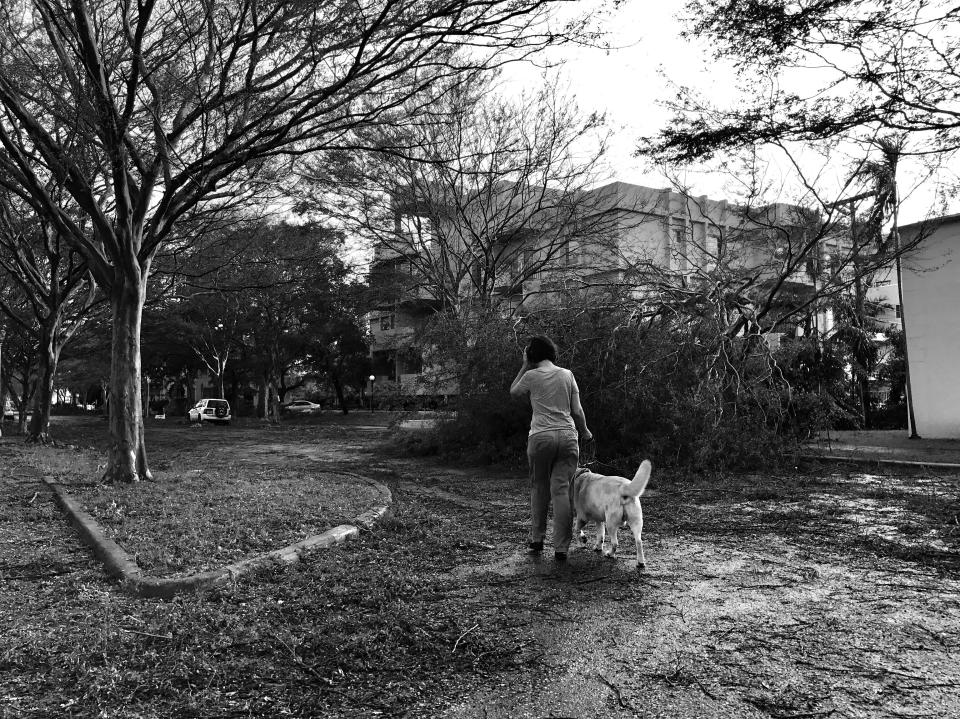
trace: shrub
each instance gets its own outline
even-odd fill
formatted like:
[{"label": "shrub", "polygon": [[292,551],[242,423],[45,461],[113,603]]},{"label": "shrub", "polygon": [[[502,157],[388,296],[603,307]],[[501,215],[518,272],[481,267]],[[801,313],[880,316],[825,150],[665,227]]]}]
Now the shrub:
[{"label": "shrub", "polygon": [[846,415],[844,409],[823,392],[823,358],[804,343],[795,343],[773,356],[761,336],[728,337],[708,320],[694,318],[681,322],[662,320],[642,325],[611,309],[585,307],[578,310],[549,310],[526,316],[522,322],[488,313],[469,322],[440,314],[426,333],[435,363],[451,370],[460,386],[456,417],[416,439],[403,440],[411,452],[445,454],[482,462],[523,461],[530,409],[510,399],[508,388],[520,365],[523,343],[531,334],[546,334],[556,341],[561,353],[559,364],[570,368],[576,376],[589,425],[598,440],[598,453],[605,463],[632,466],[647,457],[660,464],[700,470],[753,470],[792,460],[801,441]]}]

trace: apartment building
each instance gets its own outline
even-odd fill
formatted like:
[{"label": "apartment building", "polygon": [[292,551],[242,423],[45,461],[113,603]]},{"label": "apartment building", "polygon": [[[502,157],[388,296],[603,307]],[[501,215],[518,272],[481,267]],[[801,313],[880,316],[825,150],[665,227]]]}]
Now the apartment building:
[{"label": "apartment building", "polygon": [[[417,331],[432,314],[443,307],[481,297],[497,303],[507,312],[522,313],[559,302],[569,292],[591,293],[614,284],[630,284],[638,295],[655,294],[650,301],[667,302],[666,294],[682,295],[693,283],[708,282],[721,257],[725,268],[751,270],[757,288],[776,281],[783,297],[800,296],[814,288],[820,268],[797,263],[795,272],[785,279],[777,268],[797,255],[811,218],[795,205],[774,204],[750,211],[726,201],[686,195],[670,188],[658,189],[621,182],[614,182],[552,204],[543,202],[527,214],[517,208],[529,200],[509,188],[469,209],[448,213],[423,203],[397,203],[394,233],[375,244],[369,279],[378,299],[369,315],[374,372],[377,382],[392,381],[408,386],[430,368],[423,366],[412,344]],[[828,331],[832,320],[826,313],[815,314],[808,330]],[[824,239],[819,258],[838,253],[842,239]]]},{"label": "apartment building", "polygon": [[420,277],[416,260],[417,256],[431,251],[431,247],[420,247],[420,238],[430,238],[432,231],[423,218],[418,225],[409,216],[398,216],[398,231],[409,233],[410,247],[406,253],[402,247],[381,243],[375,244],[368,282],[374,293],[373,306],[368,316],[371,338],[371,371],[381,387],[384,382],[396,382],[402,385],[411,385],[420,375],[423,369],[419,354],[413,349],[416,332],[430,316],[442,307],[442,298],[431,292]]}]

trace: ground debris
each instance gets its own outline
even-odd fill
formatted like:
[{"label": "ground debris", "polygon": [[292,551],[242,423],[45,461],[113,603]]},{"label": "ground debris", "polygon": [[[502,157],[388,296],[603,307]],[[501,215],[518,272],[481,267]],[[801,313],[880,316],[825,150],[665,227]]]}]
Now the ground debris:
[{"label": "ground debris", "polygon": [[[0,623],[12,629],[0,638],[0,681],[5,711],[18,717],[118,715],[119,708],[146,719],[171,716],[422,717],[426,719],[536,719],[540,717],[729,717],[850,717],[960,716],[955,653],[960,642],[960,573],[955,571],[956,478],[892,476],[879,485],[844,476],[734,477],[658,477],[660,495],[645,502],[648,569],[641,576],[631,567],[627,542],[615,561],[600,559],[591,551],[573,550],[565,568],[523,552],[527,520],[524,473],[500,471],[483,482],[484,470],[398,460],[398,468],[379,475],[398,488],[392,514],[351,544],[316,554],[299,567],[271,567],[215,592],[163,602],[136,600],[119,592],[51,506],[27,466],[0,475]],[[242,428],[216,434],[171,432],[169,464],[157,463],[159,474],[208,451],[215,462],[242,444],[261,473],[268,458],[298,457],[307,463],[347,473],[389,461],[377,455],[376,435],[280,427],[249,443]],[[0,461],[13,466],[27,452],[65,452],[55,447],[15,448],[0,441]],[[117,502],[119,527],[134,526],[130,503]],[[244,538],[256,534],[257,518],[248,526],[222,525]],[[398,486],[402,481],[438,488],[444,495]],[[279,488],[282,480],[265,474],[259,481]],[[325,460],[307,457],[321,445]],[[71,462],[86,461],[83,453],[70,452]],[[104,492],[94,481],[85,491]]]}]

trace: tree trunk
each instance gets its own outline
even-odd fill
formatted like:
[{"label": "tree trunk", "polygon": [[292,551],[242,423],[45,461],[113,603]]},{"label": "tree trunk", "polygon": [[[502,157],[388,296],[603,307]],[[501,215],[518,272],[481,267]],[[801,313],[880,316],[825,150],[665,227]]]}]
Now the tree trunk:
[{"label": "tree trunk", "polygon": [[23,373],[23,380],[19,399],[18,400],[18,433],[25,436],[27,428],[29,407],[31,403],[32,395],[30,384],[30,379],[33,369],[28,364]]},{"label": "tree trunk", "polygon": [[234,370],[231,374],[230,389],[227,398],[231,406],[232,414],[238,417],[240,416],[240,404],[238,386],[238,379]]},{"label": "tree trunk", "polygon": [[28,418],[36,383],[36,379],[31,384],[31,378],[35,377],[36,370],[33,365],[33,358],[29,358],[17,368],[21,373],[20,377],[10,372],[9,380],[15,379],[20,386],[18,391],[8,382],[7,389],[15,399],[17,414],[17,430],[19,435],[26,435],[28,423]]},{"label": "tree trunk", "polygon": [[2,350],[5,337],[5,329],[0,329],[0,436],[2,436],[2,425],[5,419],[6,396],[7,398],[6,387],[4,382],[3,363]]},{"label": "tree trunk", "polygon": [[41,330],[38,351],[37,384],[34,394],[32,415],[29,426],[26,441],[36,443],[46,443],[49,438],[50,412],[54,390],[54,381],[59,355],[59,350],[56,346],[55,337],[55,328],[44,326]]},{"label": "tree trunk", "polygon": [[266,378],[262,376],[259,377],[256,413],[257,417],[262,419],[267,417],[267,410],[266,406],[267,400],[267,391],[268,393]]},{"label": "tree trunk", "polygon": [[280,405],[279,394],[276,381],[270,380],[268,384],[268,392],[269,414],[272,422],[279,423],[280,421]]},{"label": "tree trunk", "polygon": [[341,383],[338,375],[331,373],[330,380],[339,404],[340,405],[342,414],[347,415],[349,411],[344,397],[342,383]]},{"label": "tree trunk", "polygon": [[141,384],[140,330],[146,287],[145,277],[133,280],[126,278],[118,279],[111,291],[111,300],[113,323],[109,413],[110,444],[107,468],[103,478],[105,482],[132,482],[153,478],[148,468],[144,438],[144,429]]},{"label": "tree trunk", "polygon": [[[870,407],[870,387],[868,367],[870,363],[869,348],[863,346],[866,341],[868,320],[865,308],[865,294],[858,255],[854,256],[854,263],[855,319],[860,335],[855,356],[862,370],[859,376],[855,377],[855,389],[858,396],[861,410],[862,427],[864,430],[869,429],[871,424]],[[854,229],[854,247],[858,248],[856,235]],[[851,213],[855,222],[855,213]]]},{"label": "tree trunk", "polygon": [[858,380],[858,392],[860,396],[860,400],[863,416],[863,429],[871,429],[873,420],[871,411],[870,384],[869,375],[863,374]]},{"label": "tree trunk", "polygon": [[141,386],[142,395],[141,404],[144,418],[147,419],[151,416],[151,409],[150,394],[151,390],[149,376],[145,377],[142,377]]}]

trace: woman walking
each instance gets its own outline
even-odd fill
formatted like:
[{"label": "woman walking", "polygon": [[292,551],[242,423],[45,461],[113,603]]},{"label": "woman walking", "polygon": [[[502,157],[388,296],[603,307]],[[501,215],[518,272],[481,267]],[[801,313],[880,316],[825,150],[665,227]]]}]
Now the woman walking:
[{"label": "woman walking", "polygon": [[578,435],[587,442],[592,438],[580,401],[578,387],[572,371],[556,366],[557,348],[545,335],[532,338],[525,349],[521,368],[510,388],[511,396],[520,399],[529,399],[533,412],[527,447],[531,493],[531,528],[528,547],[531,553],[541,553],[546,532],[547,512],[552,499],[554,516],[553,537],[554,556],[557,561],[565,561],[572,536],[572,516],[569,493],[570,483],[577,468],[579,458]]}]

